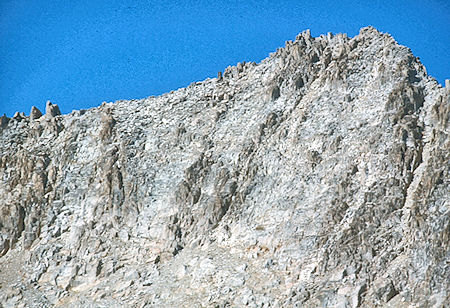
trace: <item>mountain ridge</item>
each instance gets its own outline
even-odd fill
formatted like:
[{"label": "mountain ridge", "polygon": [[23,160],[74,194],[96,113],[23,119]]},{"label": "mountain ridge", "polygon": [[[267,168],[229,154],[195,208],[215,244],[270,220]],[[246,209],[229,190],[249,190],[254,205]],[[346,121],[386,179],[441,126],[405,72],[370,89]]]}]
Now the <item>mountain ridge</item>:
[{"label": "mountain ridge", "polygon": [[[368,26],[352,39],[343,34],[312,37],[307,30],[259,63],[241,63],[227,68],[214,79],[208,79],[157,97],[112,103],[62,116],[50,102],[45,115],[2,117],[0,134],[1,214],[0,284],[9,286],[0,295],[2,305],[69,306],[198,306],[332,306],[339,307],[420,305],[442,307],[447,299],[448,256],[448,148],[449,91],[427,75],[424,67],[408,48],[397,44],[392,37]],[[8,276],[8,265],[23,272],[24,278],[18,281]]]}]

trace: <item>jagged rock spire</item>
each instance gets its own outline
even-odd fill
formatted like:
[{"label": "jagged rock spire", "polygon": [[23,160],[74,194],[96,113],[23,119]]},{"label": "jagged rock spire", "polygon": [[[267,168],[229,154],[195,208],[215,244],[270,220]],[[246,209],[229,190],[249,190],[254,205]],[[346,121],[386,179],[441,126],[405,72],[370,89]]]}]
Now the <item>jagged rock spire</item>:
[{"label": "jagged rock spire", "polygon": [[54,104],[51,103],[49,99],[46,104],[46,116],[49,117],[55,117],[59,115],[61,115],[61,113],[59,109],[58,105]]},{"label": "jagged rock spire", "polygon": [[30,113],[30,119],[32,120],[39,119],[42,115],[41,111],[36,107],[34,106],[32,106]]},{"label": "jagged rock spire", "polygon": [[1,128],[6,127],[9,121],[9,119],[6,115],[5,113],[1,118],[0,116],[0,126]]}]

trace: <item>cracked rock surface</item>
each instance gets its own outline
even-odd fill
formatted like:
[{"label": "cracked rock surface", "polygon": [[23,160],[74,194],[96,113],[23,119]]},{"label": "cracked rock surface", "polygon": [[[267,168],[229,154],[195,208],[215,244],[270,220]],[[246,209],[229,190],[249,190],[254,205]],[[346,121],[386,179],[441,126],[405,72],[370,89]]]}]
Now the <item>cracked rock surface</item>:
[{"label": "cracked rock surface", "polygon": [[449,270],[450,141],[449,136],[450,88],[438,85],[408,48],[400,45],[390,36],[368,26],[352,39],[343,34],[312,37],[306,30],[260,63],[240,63],[211,78],[157,97],[103,104],[99,107],[60,115],[58,106],[48,102],[45,116],[34,108],[30,117],[18,113],[12,118],[2,117],[0,125],[0,307],[404,307],[443,307],[448,304]]}]

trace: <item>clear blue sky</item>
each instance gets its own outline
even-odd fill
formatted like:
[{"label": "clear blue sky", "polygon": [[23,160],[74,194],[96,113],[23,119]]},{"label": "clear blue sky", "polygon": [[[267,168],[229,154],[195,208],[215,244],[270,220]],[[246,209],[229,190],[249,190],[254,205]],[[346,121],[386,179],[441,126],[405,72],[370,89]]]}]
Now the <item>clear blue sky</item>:
[{"label": "clear blue sky", "polygon": [[450,75],[450,1],[375,1],[251,1],[166,1],[94,0],[88,1],[28,0],[0,0],[0,114],[13,115],[15,111],[23,111],[28,115],[33,104],[43,111],[47,99],[59,105],[64,114],[73,110],[97,106],[103,101],[140,98],[164,93],[216,75],[218,71],[242,61],[260,61],[302,31],[309,28],[314,36],[322,34],[344,32],[352,36],[356,35],[361,27],[372,25],[381,31],[391,33],[399,43],[408,46],[425,65],[429,73],[442,84]]}]

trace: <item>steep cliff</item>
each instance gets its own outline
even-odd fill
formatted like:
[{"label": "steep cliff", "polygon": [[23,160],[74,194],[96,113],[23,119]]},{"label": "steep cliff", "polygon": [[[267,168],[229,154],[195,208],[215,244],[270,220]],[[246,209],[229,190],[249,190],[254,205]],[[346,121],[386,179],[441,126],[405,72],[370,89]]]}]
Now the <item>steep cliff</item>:
[{"label": "steep cliff", "polygon": [[408,48],[398,45],[392,37],[368,26],[352,39],[343,34],[312,37],[307,30],[259,63],[241,63],[212,78],[157,97],[111,103],[61,116],[58,107],[49,103],[44,116],[35,108],[29,117],[19,113],[10,119],[2,116],[0,132],[0,306],[43,307],[47,306],[154,307],[317,307],[400,306],[443,307],[448,297],[449,258],[450,152],[449,126],[450,86],[442,89]]}]

